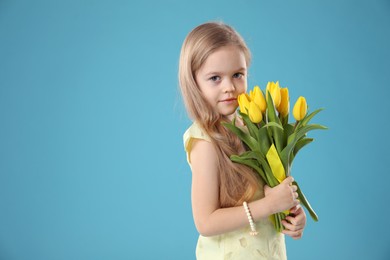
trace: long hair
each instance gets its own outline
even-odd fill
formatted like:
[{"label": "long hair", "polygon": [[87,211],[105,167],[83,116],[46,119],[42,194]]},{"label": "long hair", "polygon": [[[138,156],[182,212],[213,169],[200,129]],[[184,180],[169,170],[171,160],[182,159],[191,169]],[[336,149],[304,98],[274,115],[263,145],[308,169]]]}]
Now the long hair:
[{"label": "long hair", "polygon": [[234,163],[230,160],[230,156],[244,150],[243,145],[239,138],[221,124],[228,119],[216,112],[207,101],[196,83],[195,76],[197,72],[201,67],[209,56],[218,49],[225,46],[236,46],[242,51],[245,57],[248,67],[251,59],[251,54],[242,37],[231,27],[223,23],[217,22],[209,22],[201,25],[193,29],[187,36],[182,46],[179,64],[179,83],[185,106],[190,117],[200,125],[200,126],[210,138],[217,152],[220,189],[219,187],[219,198],[221,207],[227,207],[239,205],[248,200],[252,199],[256,191],[262,191],[259,188],[261,182],[253,170],[246,166]]}]

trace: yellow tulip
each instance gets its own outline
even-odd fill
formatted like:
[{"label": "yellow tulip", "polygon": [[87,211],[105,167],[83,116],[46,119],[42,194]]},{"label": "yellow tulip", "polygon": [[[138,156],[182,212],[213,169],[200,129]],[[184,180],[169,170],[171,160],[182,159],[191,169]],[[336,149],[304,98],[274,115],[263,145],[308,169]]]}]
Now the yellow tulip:
[{"label": "yellow tulip", "polygon": [[252,100],[258,105],[262,113],[264,113],[266,110],[267,106],[266,101],[262,92],[259,87],[260,86],[255,86],[253,90],[254,91],[250,91],[250,95],[251,99]]},{"label": "yellow tulip", "polygon": [[288,88],[282,88],[280,89],[281,97],[281,101],[278,107],[277,108],[278,111],[282,116],[283,117],[287,116],[289,112],[289,95]]},{"label": "yellow tulip", "polygon": [[245,114],[249,114],[247,112],[248,109],[249,111],[250,97],[245,93],[241,94],[240,94],[237,99],[239,104],[240,111]]},{"label": "yellow tulip", "polygon": [[298,121],[302,120],[306,115],[307,111],[307,105],[306,101],[304,97],[300,96],[296,102],[293,109],[293,114],[294,118]]},{"label": "yellow tulip", "polygon": [[249,105],[249,116],[250,120],[254,123],[258,123],[261,122],[262,118],[262,113],[260,108],[256,103],[252,101]]},{"label": "yellow tulip", "polygon": [[[277,81],[276,83],[272,82],[268,82],[266,89],[266,93],[268,92],[270,93],[274,103],[275,107],[278,107],[281,101],[281,96],[279,82]],[[267,96],[266,94],[267,98],[268,98],[268,93]]]}]

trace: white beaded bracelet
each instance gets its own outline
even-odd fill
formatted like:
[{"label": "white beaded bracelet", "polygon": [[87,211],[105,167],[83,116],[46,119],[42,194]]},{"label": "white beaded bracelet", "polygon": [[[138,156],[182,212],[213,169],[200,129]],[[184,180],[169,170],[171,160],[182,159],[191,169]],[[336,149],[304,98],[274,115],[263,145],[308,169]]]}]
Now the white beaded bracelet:
[{"label": "white beaded bracelet", "polygon": [[256,230],[255,223],[253,221],[252,216],[247,203],[248,202],[244,201],[243,204],[246,214],[248,218],[251,230],[250,235],[254,236],[258,234],[258,232]]}]

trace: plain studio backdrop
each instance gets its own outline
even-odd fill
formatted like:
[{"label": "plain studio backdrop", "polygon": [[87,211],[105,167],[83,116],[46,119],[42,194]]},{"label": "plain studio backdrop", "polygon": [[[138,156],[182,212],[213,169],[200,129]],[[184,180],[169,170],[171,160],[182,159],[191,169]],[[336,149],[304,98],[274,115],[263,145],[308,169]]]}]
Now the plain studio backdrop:
[{"label": "plain studio backdrop", "polygon": [[308,218],[303,238],[297,242],[286,236],[289,259],[390,259],[389,216],[389,142],[390,22],[390,4],[389,0],[357,1],[271,1],[255,0],[233,1],[118,1],[14,1],[0,0],[0,260],[40,259],[195,259],[194,251],[198,235],[193,223],[190,201],[191,172],[187,164],[182,142],[182,134],[191,123],[186,114],[178,89],[177,72],[180,47],[187,33],[194,27],[207,21],[224,21],[238,30],[246,40],[253,54],[253,61],[249,73],[249,89],[258,84],[263,89],[268,81],[280,81],[281,86],[289,88],[293,104],[300,94],[306,97],[311,111],[321,107],[325,108],[312,122],[329,126],[329,130],[308,133],[316,140],[299,154],[294,163],[292,171],[320,218],[317,223]]}]

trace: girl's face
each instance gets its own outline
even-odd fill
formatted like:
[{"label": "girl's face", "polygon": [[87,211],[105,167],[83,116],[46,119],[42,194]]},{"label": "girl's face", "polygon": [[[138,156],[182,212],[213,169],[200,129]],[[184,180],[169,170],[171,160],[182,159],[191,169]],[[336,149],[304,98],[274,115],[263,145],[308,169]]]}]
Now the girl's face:
[{"label": "girl's face", "polygon": [[245,56],[239,48],[235,46],[226,46],[218,49],[207,58],[205,62],[196,73],[195,78],[198,85],[201,91],[210,105],[219,113],[231,119],[233,116],[238,106],[237,97],[240,94],[245,92],[247,87],[247,68]]}]

